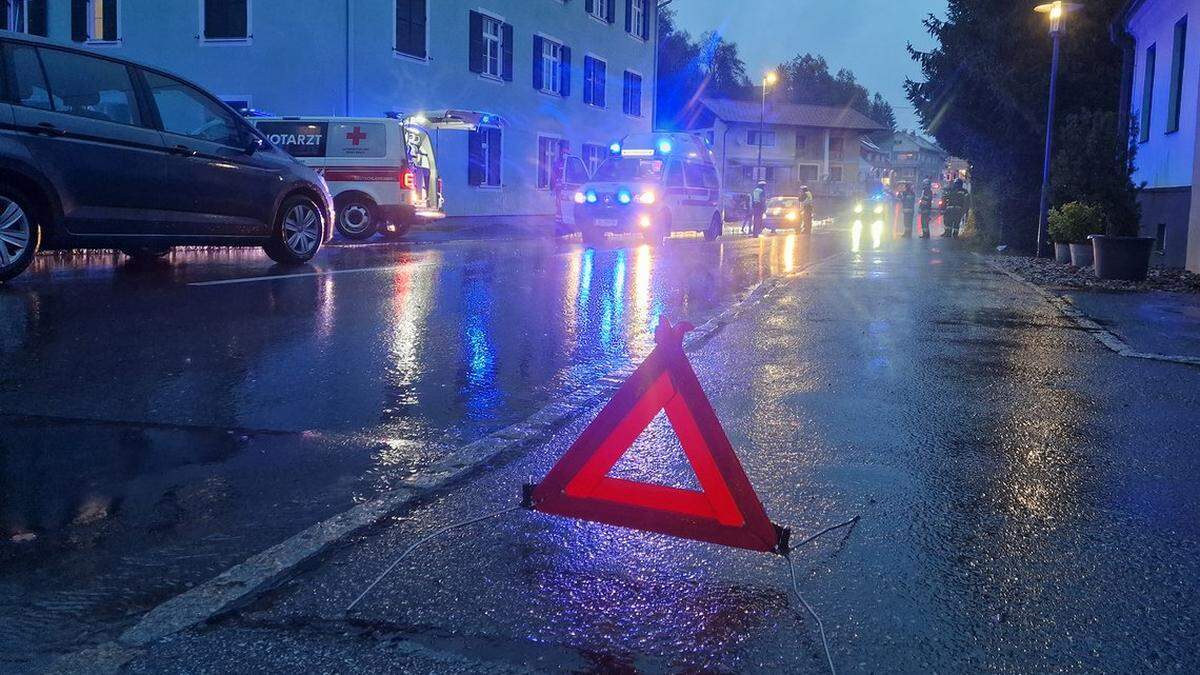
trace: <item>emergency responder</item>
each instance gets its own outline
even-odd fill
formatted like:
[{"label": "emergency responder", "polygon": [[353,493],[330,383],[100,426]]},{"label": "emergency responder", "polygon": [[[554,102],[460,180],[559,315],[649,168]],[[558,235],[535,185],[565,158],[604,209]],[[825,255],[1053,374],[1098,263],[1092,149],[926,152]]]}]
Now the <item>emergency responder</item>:
[{"label": "emergency responder", "polygon": [[903,229],[902,238],[909,238],[912,236],[916,202],[916,196],[910,184],[905,184],[899,195],[903,222]]},{"label": "emergency responder", "polygon": [[761,179],[751,194],[751,213],[752,217],[751,232],[751,236],[758,237],[762,232],[764,225],[764,218],[766,209],[767,193],[767,182]]},{"label": "emergency responder", "polygon": [[808,185],[802,185],[800,189],[801,233],[806,234],[811,234],[813,225],[814,200],[814,196]]},{"label": "emergency responder", "polygon": [[967,194],[962,180],[957,178],[945,193],[944,220],[944,228],[943,237],[957,238],[966,212]]},{"label": "emergency responder", "polygon": [[920,230],[920,238],[930,238],[931,228],[933,201],[934,200],[931,181],[927,179],[923,182],[922,191],[919,201],[919,212],[921,225]]}]

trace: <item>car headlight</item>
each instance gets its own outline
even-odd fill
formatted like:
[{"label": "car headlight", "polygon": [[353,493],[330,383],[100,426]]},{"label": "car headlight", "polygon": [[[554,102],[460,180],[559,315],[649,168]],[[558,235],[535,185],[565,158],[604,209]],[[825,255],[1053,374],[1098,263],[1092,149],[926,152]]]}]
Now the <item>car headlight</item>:
[{"label": "car headlight", "polygon": [[650,205],[656,203],[657,195],[652,191],[647,191],[637,195],[637,202],[644,205]]},{"label": "car headlight", "polygon": [[864,207],[862,203],[856,203],[854,207],[854,213],[859,214],[860,214],[864,211]]},{"label": "car headlight", "polygon": [[874,213],[877,214],[881,214],[885,211],[882,204],[877,204],[874,208]]},{"label": "car headlight", "polygon": [[786,214],[786,219],[789,221],[795,221],[798,219],[798,215],[795,211],[791,211]]},{"label": "car headlight", "polygon": [[586,195],[582,192],[576,192],[574,195],[574,202],[577,204],[584,204],[586,200]]}]

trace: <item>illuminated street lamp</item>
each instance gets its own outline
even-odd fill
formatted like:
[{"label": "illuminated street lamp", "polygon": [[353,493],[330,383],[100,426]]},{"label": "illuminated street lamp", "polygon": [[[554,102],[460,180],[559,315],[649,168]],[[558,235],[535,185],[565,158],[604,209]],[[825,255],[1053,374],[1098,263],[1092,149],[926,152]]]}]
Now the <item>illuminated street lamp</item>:
[{"label": "illuminated street lamp", "polygon": [[775,85],[778,81],[778,76],[773,70],[765,74],[762,81],[762,104],[760,114],[760,119],[758,139],[758,158],[756,168],[759,180],[765,179],[765,169],[763,166],[763,139],[765,128],[766,99],[768,87]]},{"label": "illuminated street lamp", "polygon": [[1048,215],[1050,184],[1050,171],[1053,142],[1053,126],[1055,114],[1057,81],[1060,58],[1060,48],[1061,36],[1065,32],[1067,15],[1080,8],[1078,3],[1057,1],[1036,6],[1035,11],[1047,15],[1053,44],[1047,119],[1047,127],[1042,184],[1039,208],[1039,218],[1037,240],[1037,257],[1041,257],[1047,253],[1046,246],[1048,242]]}]

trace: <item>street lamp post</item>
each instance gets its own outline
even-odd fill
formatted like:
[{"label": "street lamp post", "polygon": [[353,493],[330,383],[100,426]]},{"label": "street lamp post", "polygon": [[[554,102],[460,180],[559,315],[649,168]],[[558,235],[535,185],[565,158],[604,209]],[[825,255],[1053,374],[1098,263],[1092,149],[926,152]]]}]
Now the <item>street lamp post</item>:
[{"label": "street lamp post", "polygon": [[1080,6],[1074,3],[1058,1],[1040,5],[1035,8],[1036,12],[1048,15],[1052,40],[1052,53],[1043,172],[1039,209],[1036,256],[1041,257],[1047,254],[1048,230],[1048,214],[1050,191],[1050,173],[1052,157],[1054,123],[1056,103],[1057,80],[1059,67],[1061,38],[1065,28],[1066,15]]},{"label": "street lamp post", "polygon": [[758,157],[756,167],[756,180],[765,180],[765,167],[763,167],[763,139],[765,127],[766,98],[768,87],[775,84],[778,80],[777,74],[774,71],[766,73],[762,81],[762,103],[760,113],[760,119],[758,135]]}]

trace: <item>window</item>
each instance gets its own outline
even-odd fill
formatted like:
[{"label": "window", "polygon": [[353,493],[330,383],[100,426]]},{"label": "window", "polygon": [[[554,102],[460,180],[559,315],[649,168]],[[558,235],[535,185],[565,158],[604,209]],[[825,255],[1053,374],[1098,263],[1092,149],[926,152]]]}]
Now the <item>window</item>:
[{"label": "window", "polygon": [[808,183],[815,182],[818,177],[819,167],[815,165],[806,165],[802,164],[797,167],[797,178],[802,183]]},{"label": "window", "polygon": [[250,37],[249,28],[249,10],[250,0],[202,0],[203,4],[202,23],[202,35],[205,40],[216,41],[244,41]]},{"label": "window", "polygon": [[626,0],[626,19],[625,28],[628,33],[643,40],[647,40],[649,36],[649,17],[648,4],[649,0]]},{"label": "window", "polygon": [[22,45],[11,45],[7,49],[15,84],[18,104],[22,106],[47,110],[52,110],[48,86],[37,53],[34,48]]},{"label": "window", "polygon": [[1166,249],[1166,245],[1167,225],[1164,223],[1158,223],[1156,230],[1156,239],[1154,245],[1154,252],[1160,255],[1165,255]]},{"label": "window", "polygon": [[796,156],[804,156],[807,152],[807,136],[801,133],[797,133],[795,139]]},{"label": "window", "polygon": [[137,125],[141,122],[133,86],[127,67],[115,62],[52,49],[43,49],[39,51],[49,87],[54,110],[62,113],[122,124]]},{"label": "window", "polygon": [[666,186],[670,188],[673,187],[685,187],[684,178],[684,170],[681,162],[677,161],[671,161],[668,167],[666,181]]},{"label": "window", "polygon": [[615,22],[615,0],[585,0],[585,9],[592,17],[610,24]]},{"label": "window", "polygon": [[1186,16],[1174,25],[1174,34],[1172,72],[1167,128],[1168,133],[1178,131],[1180,120],[1181,96],[1183,85],[1185,50],[1187,31],[1187,18]]},{"label": "window", "polygon": [[47,36],[47,0],[0,0],[0,29],[8,30],[42,36]]},{"label": "window", "polygon": [[642,76],[631,71],[625,71],[624,75],[623,98],[623,110],[625,114],[640,117],[642,114]]},{"label": "window", "polygon": [[470,20],[469,69],[486,77],[508,81],[513,80],[513,27],[497,18],[474,11],[469,13]]},{"label": "window", "polygon": [[217,102],[193,87],[156,73],[146,72],[145,77],[153,101],[157,108],[165,132],[233,147],[241,147],[244,138],[236,119]]},{"label": "window", "polygon": [[501,188],[502,146],[502,131],[497,127],[491,127],[481,126],[475,131],[470,132],[468,136],[468,181],[471,186]]},{"label": "window", "polygon": [[839,166],[831,166],[830,171],[829,178],[831,182],[843,182],[843,167]]},{"label": "window", "polygon": [[1142,107],[1140,113],[1140,120],[1139,141],[1144,142],[1149,140],[1151,127],[1154,78],[1155,76],[1156,45],[1151,45],[1146,50],[1145,57],[1142,98]]},{"label": "window", "polygon": [[395,7],[395,44],[394,48],[397,53],[424,60],[427,56],[427,0],[396,0]]},{"label": "window", "polygon": [[538,136],[538,145],[537,189],[550,189],[554,183],[554,174],[562,159],[569,150],[569,143],[562,139]]},{"label": "window", "polygon": [[720,181],[715,167],[704,163],[701,168],[703,186],[711,190],[715,190],[720,189]]},{"label": "window", "polygon": [[844,139],[841,137],[831,137],[829,140],[829,152],[830,158],[839,160],[843,159],[844,153]]},{"label": "window", "polygon": [[591,56],[585,56],[584,63],[584,88],[583,97],[585,103],[602,108],[606,107],[606,79],[607,65],[605,61]]},{"label": "window", "polygon": [[534,36],[534,47],[533,51],[534,63],[533,85],[535,89],[564,97],[568,97],[570,93],[570,49],[560,43],[541,36]]},{"label": "window", "polygon": [[602,145],[596,144],[583,144],[582,149],[582,159],[589,175],[593,175],[607,156],[608,152],[608,148]]},{"label": "window", "polygon": [[[776,137],[775,132],[761,132],[762,140],[762,145],[765,147],[775,147]],[[747,131],[747,145],[758,146],[760,132],[756,130]]]},{"label": "window", "polygon": [[769,182],[775,182],[776,171],[776,167],[763,167],[745,166],[742,171],[744,179],[750,181],[756,181],[760,178]]}]

